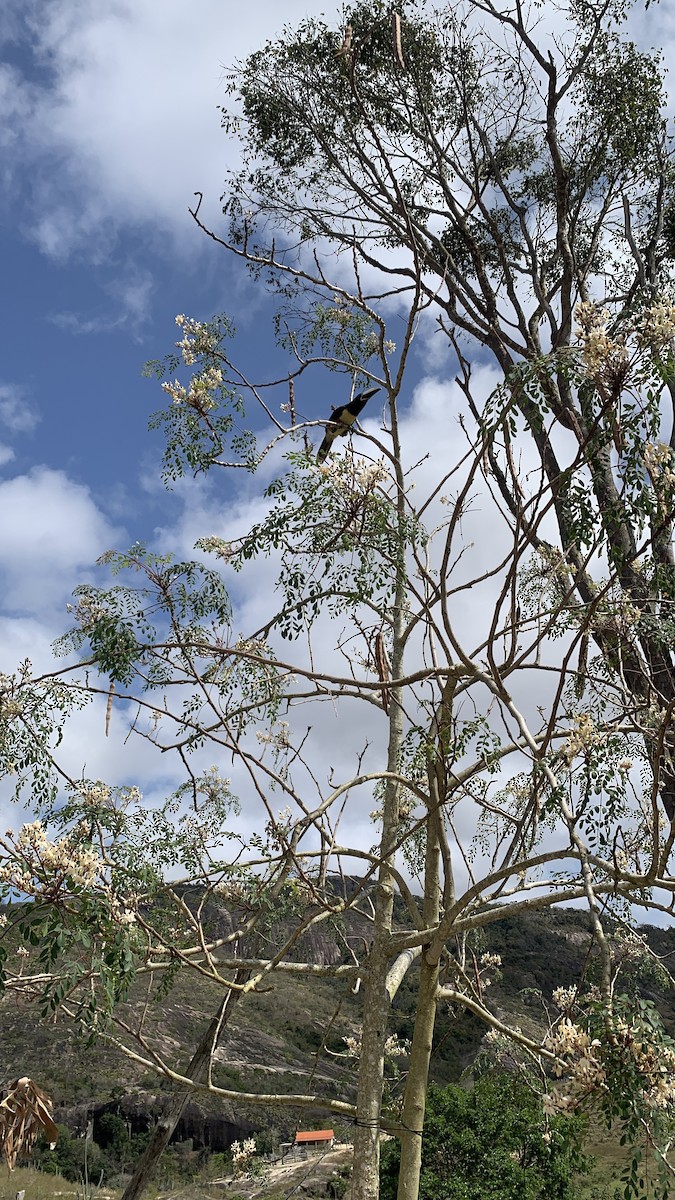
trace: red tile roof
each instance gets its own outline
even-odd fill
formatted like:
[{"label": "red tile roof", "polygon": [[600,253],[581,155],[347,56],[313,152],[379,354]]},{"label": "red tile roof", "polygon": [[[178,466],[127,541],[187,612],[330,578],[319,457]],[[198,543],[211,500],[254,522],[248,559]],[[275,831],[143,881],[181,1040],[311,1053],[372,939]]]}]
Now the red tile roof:
[{"label": "red tile roof", "polygon": [[303,1143],[321,1141],[328,1141],[334,1138],[334,1130],[320,1130],[318,1131],[304,1131],[296,1133],[295,1143]]}]

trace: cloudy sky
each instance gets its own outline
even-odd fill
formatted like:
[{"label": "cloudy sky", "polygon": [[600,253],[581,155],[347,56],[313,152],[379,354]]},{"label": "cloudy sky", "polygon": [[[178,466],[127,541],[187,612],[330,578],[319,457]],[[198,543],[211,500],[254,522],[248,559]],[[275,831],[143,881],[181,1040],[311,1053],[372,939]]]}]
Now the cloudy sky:
[{"label": "cloudy sky", "polygon": [[[92,0],[5,0],[0,18],[0,216],[3,351],[0,368],[0,670],[10,671],[26,655],[41,669],[50,664],[50,643],[70,623],[65,609],[75,585],[86,580],[102,581],[94,560],[108,548],[125,549],[138,540],[189,557],[197,536],[216,533],[228,537],[250,517],[260,484],[238,475],[238,495],[224,479],[194,482],[168,493],[160,480],[161,434],[147,432],[148,417],[167,402],[157,383],[141,376],[143,364],[173,349],[177,312],[204,319],[221,310],[236,316],[236,359],[261,379],[273,356],[272,307],[241,269],[197,230],[187,210],[203,192],[202,216],[217,226],[225,172],[236,163],[236,147],[221,130],[219,106],[225,103],[226,68],[288,24],[328,8],[318,0],[254,0],[239,8],[233,23],[229,0],[117,0],[104,6]],[[79,718],[66,749],[73,773],[136,783],[160,796],[172,774],[143,743],[125,743],[126,714],[116,705],[109,740],[103,739],[100,707]],[[307,417],[321,418],[337,398],[304,393],[297,398]],[[243,630],[261,614],[260,567],[241,617]]]},{"label": "cloudy sky", "polygon": [[[203,237],[187,213],[197,191],[204,194],[203,216],[216,224],[225,171],[235,163],[236,148],[220,128],[219,106],[225,102],[224,81],[228,65],[303,16],[323,12],[339,26],[337,8],[322,0],[252,0],[234,10],[230,0],[67,0],[4,0],[0,17],[0,250],[2,266],[2,351],[0,377],[0,670],[10,670],[24,655],[45,666],[51,641],[68,623],[65,606],[76,583],[96,577],[94,559],[109,547],[123,549],[139,540],[188,555],[198,535],[228,533],[255,499],[244,479],[240,496],[220,490],[225,485],[199,482],[168,493],[159,480],[161,437],[147,431],[148,415],[165,404],[157,383],[141,376],[143,362],[169,352],[176,337],[175,314],[205,318],[221,310],[236,315],[238,360],[263,374],[273,349],[272,309],[239,267]],[[124,778],[162,790],[156,759],[144,746],[123,750],[123,716],[116,713],[111,740],[101,739],[100,712],[93,711],[80,721],[78,739],[69,749],[73,771],[110,778],[125,755]],[[428,343],[414,366],[416,421],[410,426],[411,450],[444,449],[438,418],[452,390],[442,355],[430,354]],[[301,395],[300,408],[309,418],[322,418],[334,398]],[[659,13],[658,30],[667,30],[673,14]],[[249,609],[252,618],[263,591],[258,584]]]},{"label": "cloudy sky", "polygon": [[[181,504],[156,487],[158,441],[147,433],[148,415],[164,401],[155,384],[141,378],[143,362],[171,350],[178,311],[204,317],[218,310],[236,310],[243,359],[268,331],[257,328],[259,303],[240,270],[204,240],[187,213],[197,190],[205,192],[205,211],[217,219],[218,199],[234,149],[219,127],[226,65],[278,29],[279,5],[255,0],[233,27],[223,0],[196,0],[190,7],[172,0],[130,0],[102,6],[89,0],[22,0],[4,5],[0,23],[0,130],[2,185],[2,361],[0,365],[0,453],[3,510],[13,515],[0,537],[0,559],[7,574],[5,590],[19,609],[46,602],[32,585],[41,560],[61,579],[89,561],[98,548],[148,536],[156,525],[173,522]],[[288,21],[306,14],[306,2],[283,5]]]},{"label": "cloudy sky", "polygon": [[[214,486],[197,485],[168,493],[159,480],[160,436],[147,432],[149,414],[166,403],[157,383],[141,377],[144,362],[172,350],[179,311],[205,318],[218,311],[237,312],[238,346],[243,362],[264,363],[265,346],[272,344],[271,315],[239,269],[207,243],[187,213],[196,191],[204,192],[204,213],[217,219],[224,177],[235,150],[219,127],[226,67],[279,30],[281,8],[275,0],[257,0],[239,9],[236,25],[231,20],[232,5],[221,0],[119,0],[102,6],[94,0],[4,0],[0,19],[0,259],[2,263],[2,350],[0,376],[0,670],[9,671],[25,655],[42,668],[48,663],[50,642],[67,626],[66,604],[76,583],[96,577],[95,558],[110,547],[124,549],[139,540],[187,554],[199,533],[223,532],[223,497]],[[106,778],[122,778],[162,788],[158,760],[141,746],[123,748],[122,716],[107,743],[100,735],[99,712],[83,716],[68,754],[74,772]],[[296,21],[312,10],[312,4],[291,0],[283,6],[283,20]]]}]

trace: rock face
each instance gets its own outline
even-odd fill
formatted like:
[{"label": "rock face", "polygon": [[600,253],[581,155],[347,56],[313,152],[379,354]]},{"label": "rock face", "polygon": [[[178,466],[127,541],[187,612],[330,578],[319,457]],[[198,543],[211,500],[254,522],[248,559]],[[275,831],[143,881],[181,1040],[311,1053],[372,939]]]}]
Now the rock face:
[{"label": "rock face", "polygon": [[[86,1105],[64,1106],[55,1109],[55,1118],[58,1123],[66,1125],[75,1136],[83,1137],[89,1132],[96,1142],[100,1119],[106,1112],[122,1116],[131,1135],[147,1132],[165,1112],[167,1107],[167,1099],[150,1093],[138,1092],[110,1102],[95,1102]],[[219,1113],[208,1112],[196,1102],[191,1102],[186,1107],[171,1140],[175,1142],[192,1142],[195,1149],[207,1148],[213,1152],[224,1152],[236,1141],[248,1136],[255,1130],[249,1122],[236,1120],[231,1112],[226,1112],[224,1106]]]},{"label": "rock face", "polygon": [[206,1112],[194,1103],[190,1103],[185,1109],[179,1121],[173,1140],[180,1141],[192,1140],[196,1148],[206,1147],[215,1152],[222,1152],[228,1149],[235,1140],[240,1140],[255,1131],[249,1123],[236,1123],[221,1115]]}]

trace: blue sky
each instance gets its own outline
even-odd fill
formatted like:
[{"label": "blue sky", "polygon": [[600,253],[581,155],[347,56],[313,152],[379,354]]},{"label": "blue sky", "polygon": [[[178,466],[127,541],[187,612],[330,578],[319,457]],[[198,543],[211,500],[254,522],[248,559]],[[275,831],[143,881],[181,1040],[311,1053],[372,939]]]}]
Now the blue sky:
[{"label": "blue sky", "polygon": [[[197,190],[205,195],[200,215],[216,226],[227,167],[234,165],[236,149],[219,127],[226,66],[290,24],[322,11],[339,26],[338,6],[318,0],[254,0],[236,6],[226,0],[39,0],[4,0],[0,17],[0,261],[2,265],[0,399],[0,670],[10,670],[24,654],[46,667],[50,643],[69,624],[65,606],[76,583],[96,577],[94,559],[109,547],[124,549],[138,540],[187,555],[199,535],[228,534],[228,522],[239,522],[255,507],[254,482],[237,475],[238,494],[223,480],[197,481],[167,493],[158,479],[162,437],[147,431],[148,416],[166,403],[158,384],[141,376],[142,365],[172,350],[177,312],[203,319],[220,310],[234,315],[237,327],[236,359],[260,379],[273,359],[272,306],[241,268],[201,234],[187,212]],[[70,754],[73,771],[109,779],[119,774],[123,755],[125,780],[161,791],[165,783],[147,746],[125,747],[126,716],[116,708],[110,740],[101,739],[101,706],[82,716]],[[412,459],[433,444],[442,456],[448,430],[449,360],[423,340],[414,370],[416,418],[407,431]],[[337,381],[331,378],[331,394],[317,395],[304,377],[298,388],[298,408],[307,418],[321,419],[338,398]],[[649,41],[672,45],[674,16],[653,5],[641,31]],[[256,567],[244,617],[254,624],[269,596],[264,572]],[[476,553],[485,552],[490,520],[476,509]]]},{"label": "blue sky", "polygon": [[[108,548],[125,549],[138,540],[188,558],[199,535],[228,534],[234,521],[241,531],[255,509],[260,482],[240,473],[234,485],[223,477],[191,481],[168,493],[160,481],[161,434],[147,431],[149,414],[168,403],[157,382],[142,377],[143,363],[171,351],[178,336],[176,313],[204,319],[221,310],[236,317],[236,360],[257,380],[265,377],[275,356],[271,304],[242,268],[203,236],[187,213],[197,190],[205,194],[200,214],[217,227],[226,170],[236,164],[236,148],[219,127],[225,68],[289,24],[327,8],[317,0],[255,0],[239,8],[233,24],[230,0],[119,0],[102,6],[93,0],[4,0],[0,23],[0,259],[2,265],[0,409],[0,670],[10,671],[26,655],[39,670],[51,666],[50,644],[71,623],[65,608],[78,582],[104,582],[94,560]],[[103,738],[103,703],[78,716],[63,751],[72,774],[139,784],[152,802],[177,785],[171,765],[137,739],[127,742],[128,714],[116,703],[109,738]],[[269,571],[254,564],[248,594],[240,596],[237,630],[253,630],[270,598]],[[297,386],[298,407],[309,418],[325,417],[342,392],[332,376],[329,393],[316,395],[314,380]],[[20,823],[23,814],[10,809],[8,822]]]},{"label": "blue sky", "polygon": [[[252,290],[241,267],[216,250],[195,227],[186,211],[196,189],[205,192],[204,212],[217,221],[224,176],[234,151],[220,127],[224,65],[279,29],[279,5],[259,2],[249,5],[233,29],[226,3],[198,0],[188,7],[171,0],[137,0],[105,6],[73,0],[43,0],[38,4],[8,4],[0,17],[0,92],[4,99],[1,135],[3,196],[0,212],[0,253],[3,269],[0,383],[0,479],[25,481],[21,500],[29,504],[32,479],[37,503],[44,505],[50,478],[55,514],[66,481],[87,490],[88,502],[129,541],[151,539],[156,525],[166,526],[183,502],[155,487],[160,438],[147,432],[148,414],[165,403],[157,384],[141,377],[143,362],[173,349],[178,311],[203,318],[220,309],[237,313],[237,353],[245,364],[260,363],[272,343],[269,306]],[[312,5],[284,5],[284,19],[300,19]],[[23,514],[13,511],[10,519],[20,528]],[[78,531],[70,526],[74,555]]]},{"label": "blue sky", "polygon": [[[0,361],[0,495],[5,518],[0,533],[0,580],[10,615],[38,614],[54,622],[72,587],[110,541],[121,548],[184,522],[191,489],[168,494],[157,484],[161,439],[147,430],[148,416],[165,402],[157,384],[140,376],[143,363],[172,349],[176,312],[204,318],[222,309],[236,316],[238,361],[260,377],[273,350],[272,307],[241,268],[200,234],[187,212],[197,190],[205,193],[201,214],[217,227],[225,170],[235,163],[236,148],[219,127],[226,67],[279,31],[282,25],[325,10],[340,25],[337,7],[318,0],[254,0],[238,7],[235,21],[229,0],[119,0],[103,5],[91,0],[4,0],[0,22],[0,232],[2,357]],[[305,417],[322,418],[339,393],[317,397],[303,378],[297,404]],[[669,43],[673,15],[653,5],[643,32],[654,42],[658,32]],[[444,361],[433,361],[428,375],[442,382]]]},{"label": "blue sky", "polygon": [[[178,334],[174,316],[181,311],[204,319],[219,310],[237,311],[242,361],[261,364],[261,346],[271,343],[270,310],[249,286],[244,272],[208,243],[187,214],[197,189],[205,192],[204,212],[217,221],[225,172],[234,150],[220,128],[224,67],[280,27],[280,7],[272,0],[247,5],[233,28],[230,4],[217,0],[118,0],[105,6],[91,0],[5,0],[0,15],[0,261],[2,265],[0,399],[0,670],[10,671],[26,655],[41,670],[51,664],[50,644],[70,623],[65,607],[76,584],[97,578],[95,559],[109,547],[125,549],[138,539],[188,555],[196,537],[224,520],[224,479],[167,493],[159,481],[161,438],[147,429],[149,415],[167,402],[157,383],[142,377],[143,362],[170,351]],[[116,710],[109,739],[103,739],[100,704],[79,717],[65,751],[73,772],[165,790],[175,784],[143,746],[125,745],[126,713]],[[306,3],[285,4],[284,19],[297,20],[311,10]]]}]

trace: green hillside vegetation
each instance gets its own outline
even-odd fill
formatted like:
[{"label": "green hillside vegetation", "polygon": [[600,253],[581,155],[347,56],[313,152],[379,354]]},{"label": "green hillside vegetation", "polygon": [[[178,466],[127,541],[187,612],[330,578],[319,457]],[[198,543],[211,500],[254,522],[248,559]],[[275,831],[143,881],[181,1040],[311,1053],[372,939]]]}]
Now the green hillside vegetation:
[{"label": "green hillside vegetation", "polygon": [[[54,1098],[63,1137],[54,1153],[38,1148],[31,1160],[44,1171],[57,1172],[78,1184],[84,1171],[84,1127],[93,1121],[93,1139],[88,1148],[88,1174],[107,1186],[124,1180],[145,1143],[147,1131],[172,1089],[168,1081],[133,1064],[102,1039],[87,1046],[64,1016],[30,1024],[31,1008],[14,992],[0,999],[0,1029],[6,1078],[28,1073]],[[353,1036],[359,1025],[361,1000],[347,984],[320,979],[297,980],[279,972],[264,990],[250,995],[236,1011],[218,1052],[215,1077],[253,1091],[269,1091],[271,1076],[277,1089],[299,1092],[319,1079],[341,1097],[354,1096],[352,1062],[344,1059],[345,1037]],[[499,954],[504,965],[490,986],[489,1005],[496,1015],[510,1019],[540,1037],[544,1033],[553,987],[571,986],[593,971],[586,914],[570,909],[495,922],[484,931],[471,952]],[[236,1108],[201,1096],[190,1104],[161,1167],[158,1185],[177,1186],[204,1181],[229,1169],[228,1147],[238,1137],[253,1135],[260,1153],[276,1153],[279,1143],[293,1139],[296,1129],[326,1126],[325,1113],[242,1105]],[[473,1064],[479,1074],[491,1060],[484,1042],[485,1026],[466,1011],[454,1012],[446,1005],[439,1008],[430,1076],[437,1087],[470,1082]],[[162,1042],[189,1048],[215,1008],[218,991],[212,983],[176,975],[168,992],[148,1007],[148,1032]],[[593,1123],[585,1147],[597,1159],[586,1182],[579,1181],[578,1199],[613,1200],[613,1189],[620,1186],[626,1155],[616,1135]],[[643,971],[632,980],[646,997],[654,999],[670,1032],[675,1032],[673,992],[665,976]],[[413,967],[398,991],[391,1028],[403,1043],[411,1038],[418,973]],[[650,946],[663,958],[675,953],[675,933],[651,927],[647,932]],[[324,960],[339,953],[337,942],[326,932],[313,948]],[[138,981],[127,1004],[129,1015],[147,1002],[147,988]],[[389,1074],[389,1096],[395,1103],[405,1068],[405,1059]],[[9,954],[15,953],[10,925],[2,940]],[[340,1138],[350,1139],[350,1128],[330,1120]]]}]

